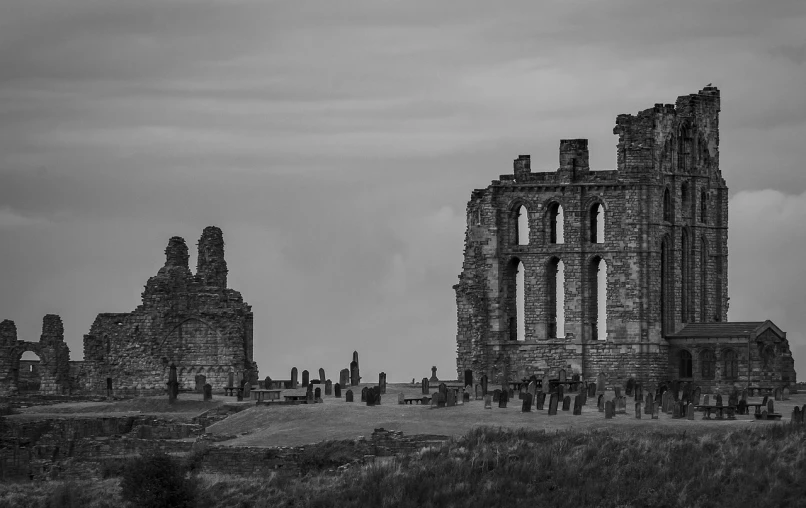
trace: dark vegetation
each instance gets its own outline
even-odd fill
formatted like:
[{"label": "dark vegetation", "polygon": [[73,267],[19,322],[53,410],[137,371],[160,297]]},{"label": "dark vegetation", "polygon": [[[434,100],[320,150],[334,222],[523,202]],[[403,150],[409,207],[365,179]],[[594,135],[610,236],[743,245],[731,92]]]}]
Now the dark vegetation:
[{"label": "dark vegetation", "polygon": [[[272,474],[259,478],[191,473],[193,460],[180,460],[161,455],[132,459],[126,466],[115,493],[109,492],[106,502],[128,500],[136,506],[164,506],[148,503],[166,500],[165,506],[316,507],[394,507],[506,506],[679,507],[806,506],[806,429],[782,424],[728,431],[680,432],[567,431],[552,433],[525,429],[512,431],[480,427],[457,439],[401,457],[379,459],[365,465],[354,465],[339,473],[333,466],[350,462],[360,450],[345,442],[323,443],[310,448],[310,454],[299,458],[305,465],[302,476],[291,478]],[[12,486],[0,488],[0,506],[108,506],[86,498],[87,492],[70,483],[46,482],[49,490],[35,499],[32,494],[25,500],[11,492]],[[116,487],[115,480],[104,480],[109,491]]]}]

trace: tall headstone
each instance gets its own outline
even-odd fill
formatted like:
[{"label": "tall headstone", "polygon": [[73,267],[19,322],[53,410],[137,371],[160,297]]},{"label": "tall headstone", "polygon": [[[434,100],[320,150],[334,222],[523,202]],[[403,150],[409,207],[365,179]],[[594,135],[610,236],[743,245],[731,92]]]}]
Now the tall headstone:
[{"label": "tall headstone", "polygon": [[604,394],[606,390],[606,382],[605,378],[604,373],[599,373],[597,377],[596,386],[596,393],[599,394]]},{"label": "tall headstone", "polygon": [[550,379],[547,373],[542,379],[541,387],[541,391],[545,394],[546,394],[550,393]]},{"label": "tall headstone", "polygon": [[365,401],[367,406],[375,406],[375,398],[376,394],[374,390],[368,390],[366,393],[366,399]]},{"label": "tall headstone", "polygon": [[686,406],[686,418],[689,420],[694,420],[694,404],[690,403],[689,402]]},{"label": "tall headstone", "polygon": [[350,373],[349,369],[342,369],[340,372],[339,383],[340,387],[345,388],[343,387],[349,386],[349,381]]},{"label": "tall headstone", "polygon": [[452,389],[447,391],[446,396],[446,401],[447,407],[452,407],[456,406],[456,392]]},{"label": "tall headstone", "polygon": [[571,399],[568,395],[563,398],[562,411],[569,411],[571,408]]},{"label": "tall headstone", "polygon": [[557,391],[559,400],[562,400],[564,397],[565,393],[565,389],[564,385],[560,384],[557,387]]},{"label": "tall headstone", "polygon": [[168,389],[169,403],[174,403],[178,395],[178,388],[179,384],[177,378],[177,369],[175,364],[171,364],[169,370],[169,379],[167,383]]},{"label": "tall headstone", "polygon": [[635,415],[636,419],[641,419],[641,415],[642,411],[640,399],[639,398],[639,402],[635,402]]},{"label": "tall headstone", "polygon": [[361,402],[366,402],[367,398],[367,393],[368,395],[369,388],[365,386],[361,391]]},{"label": "tall headstone", "polygon": [[428,395],[430,386],[429,387],[429,382],[428,378],[423,377],[421,383],[421,391],[422,395]]},{"label": "tall headstone", "polygon": [[322,391],[320,387],[316,387],[314,391],[314,398],[315,402],[319,403],[323,402],[322,397]]},{"label": "tall headstone", "polygon": [[528,393],[533,396],[537,393],[537,384],[534,382],[536,381],[532,381],[528,384],[527,389],[527,393]]},{"label": "tall headstone", "polygon": [[481,384],[476,384],[475,387],[475,398],[476,400],[480,400],[483,396],[483,394]]},{"label": "tall headstone", "polygon": [[502,391],[499,397],[499,408],[506,408],[508,403],[509,395],[508,391]]},{"label": "tall headstone", "polygon": [[775,413],[774,408],[774,401],[771,399],[770,399],[767,404],[767,411],[768,415],[773,414]]},{"label": "tall headstone", "polygon": [[659,409],[658,404],[653,401],[652,406],[651,420],[652,419],[659,419]]},{"label": "tall headstone", "polygon": [[319,379],[321,384],[323,384],[326,382],[325,371],[323,368],[319,368],[319,372],[318,370],[319,375]]},{"label": "tall headstone", "polygon": [[437,368],[436,366],[432,366],[431,371],[432,369],[432,374],[430,378],[429,377],[429,382],[439,382],[439,380],[437,376],[436,377]]},{"label": "tall headstone", "polygon": [[330,379],[325,380],[325,395],[332,395],[333,387],[332,383]]},{"label": "tall headstone", "polygon": [[524,398],[523,397],[522,406],[522,412],[531,412],[532,400],[532,396],[528,396]]},{"label": "tall headstone", "polygon": [[342,386],[340,383],[336,383],[334,386],[334,396],[337,398],[341,398],[341,390]]},{"label": "tall headstone", "polygon": [[291,389],[296,389],[298,385],[298,370],[295,366],[291,370]]},{"label": "tall headstone", "polygon": [[303,370],[302,375],[302,387],[306,389],[309,384],[309,371],[307,370]]},{"label": "tall headstone", "polygon": [[644,414],[649,415],[651,415],[652,411],[653,397],[651,393],[647,393],[645,401],[644,412]]},{"label": "tall headstone", "polygon": [[353,360],[350,364],[350,382],[351,386],[358,386],[360,382],[360,376],[358,362]]},{"label": "tall headstone", "polygon": [[353,402],[354,400],[353,391],[350,389],[348,389],[345,394],[345,401],[348,402]]},{"label": "tall headstone", "polygon": [[634,390],[635,386],[635,382],[634,378],[630,377],[627,381],[625,389],[625,395],[632,398]]},{"label": "tall headstone", "polygon": [[493,391],[493,394],[492,401],[495,403],[499,402],[501,395],[501,390],[499,389],[497,389]]},{"label": "tall headstone", "polygon": [[387,376],[385,372],[381,372],[379,375],[379,385],[381,394],[386,394],[387,384]]},{"label": "tall headstone", "polygon": [[548,415],[553,416],[557,414],[558,404],[559,399],[557,393],[550,393],[549,406]]},{"label": "tall headstone", "polygon": [[544,410],[545,399],[546,395],[544,392],[541,391],[536,394],[535,400],[536,398],[536,402],[535,405],[536,409],[541,411]]},{"label": "tall headstone", "polygon": [[204,401],[208,401],[212,400],[212,386],[208,383],[204,385],[203,389],[204,397]]},{"label": "tall headstone", "polygon": [[587,396],[591,398],[596,397],[597,387],[596,383],[589,383],[587,387]]},{"label": "tall headstone", "polygon": [[607,419],[611,419],[613,418],[615,414],[614,405],[613,401],[606,401],[605,404],[605,418]]},{"label": "tall headstone", "polygon": [[242,395],[244,399],[249,399],[251,395],[251,385],[248,379],[243,380]]},{"label": "tall headstone", "polygon": [[583,394],[580,393],[575,396],[574,401],[573,415],[581,415],[581,410],[583,405]]},{"label": "tall headstone", "polygon": [[597,403],[597,407],[599,412],[603,412],[605,411],[605,407],[604,394],[599,394]]}]

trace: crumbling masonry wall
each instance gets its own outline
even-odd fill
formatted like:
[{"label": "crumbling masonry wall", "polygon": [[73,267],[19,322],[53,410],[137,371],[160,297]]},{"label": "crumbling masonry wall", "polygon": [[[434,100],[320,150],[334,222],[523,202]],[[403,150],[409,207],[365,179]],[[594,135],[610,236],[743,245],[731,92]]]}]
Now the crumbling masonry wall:
[{"label": "crumbling masonry wall", "polygon": [[70,394],[70,380],[69,349],[64,340],[63,324],[59,316],[50,314],[44,316],[41,336],[39,342],[33,342],[18,340],[16,327],[13,321],[7,320],[0,322],[0,395],[6,396],[17,394],[19,389],[21,356],[27,351],[34,353],[41,359],[37,367],[40,379],[39,392],[45,394]]},{"label": "crumbling masonry wall", "polygon": [[[554,375],[562,367],[591,380],[601,371],[612,380],[632,376],[654,381],[667,378],[669,345],[664,337],[695,321],[726,321],[728,308],[727,261],[728,190],[719,168],[719,128],[720,95],[717,88],[709,86],[695,94],[679,97],[675,104],[658,104],[635,115],[618,115],[613,133],[618,135],[617,170],[590,171],[587,139],[561,140],[558,170],[532,173],[528,154],[515,159],[513,173],[499,176],[489,187],[474,190],[467,206],[467,225],[463,269],[457,285],[457,367],[460,378],[467,369],[477,377],[486,374],[497,382],[502,375],[512,379],[548,373]],[[596,306],[590,266],[604,259],[607,269],[606,340],[598,340],[595,332]],[[555,337],[549,278],[558,259],[565,266],[565,337]],[[525,301],[525,340],[512,340],[514,265],[523,262]],[[602,244],[591,241],[591,208],[598,204],[604,208],[605,235]],[[529,245],[518,245],[517,212],[521,205],[528,210]],[[564,243],[552,243],[552,211],[556,205],[562,206]]]},{"label": "crumbling masonry wall", "polygon": [[226,387],[230,371],[241,377],[251,368],[257,375],[257,367],[253,361],[253,313],[238,291],[227,288],[227,269],[222,231],[216,227],[206,227],[199,241],[197,273],[192,275],[188,265],[188,248],[181,236],[171,238],[165,251],[166,262],[156,275],[149,279],[142,294],[142,304],[131,313],[103,313],[98,315],[84,339],[84,362],[72,362],[72,374],[75,386],[86,391],[105,392],[109,378],[115,392],[143,393],[153,391],[162,393],[165,389],[170,365],[176,364],[180,388],[194,388],[196,375],[202,374],[214,388]]}]

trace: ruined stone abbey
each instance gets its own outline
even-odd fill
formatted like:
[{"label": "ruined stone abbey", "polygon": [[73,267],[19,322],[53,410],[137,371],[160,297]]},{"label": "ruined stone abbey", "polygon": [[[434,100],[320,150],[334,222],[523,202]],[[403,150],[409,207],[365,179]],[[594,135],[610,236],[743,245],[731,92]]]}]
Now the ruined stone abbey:
[{"label": "ruined stone abbey", "polygon": [[180,387],[193,388],[197,374],[205,376],[206,382],[218,389],[226,386],[230,372],[241,379],[248,371],[257,375],[257,366],[253,360],[253,314],[239,292],[227,287],[227,269],[222,232],[218,227],[206,227],[199,241],[197,269],[195,276],[188,267],[188,247],[181,237],[171,238],[165,251],[165,265],[148,281],[142,294],[142,304],[130,313],[99,313],[84,340],[84,361],[70,361],[61,320],[57,315],[45,315],[40,342],[18,340],[14,323],[8,319],[0,323],[0,395],[17,393],[20,379],[20,359],[25,350],[39,355],[40,393],[52,394],[87,393],[104,393],[111,389],[116,394],[164,393],[170,365],[176,365]]},{"label": "ruined stone abbey", "polygon": [[750,386],[777,387],[795,383],[794,363],[785,334],[771,322],[728,322],[728,190],[719,166],[719,130],[720,92],[710,85],[695,94],[678,97],[676,104],[658,104],[635,115],[618,114],[613,134],[618,134],[617,170],[591,171],[586,139],[560,140],[559,168],[552,172],[532,172],[529,154],[517,157],[512,174],[502,175],[487,188],[474,190],[468,205],[463,269],[455,289],[458,309],[457,366],[460,378],[487,375],[490,380],[516,381],[534,375],[555,375],[561,368],[590,381],[602,372],[612,381],[633,377],[644,381],[691,380],[704,387]]}]

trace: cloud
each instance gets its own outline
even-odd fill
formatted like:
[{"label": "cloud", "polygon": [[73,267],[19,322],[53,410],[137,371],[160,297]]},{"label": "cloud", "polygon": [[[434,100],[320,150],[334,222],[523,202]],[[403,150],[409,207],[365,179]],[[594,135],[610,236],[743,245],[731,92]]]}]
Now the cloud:
[{"label": "cloud", "polygon": [[798,65],[803,65],[806,61],[806,43],[797,46],[793,45],[784,45],[776,46],[770,49],[770,55],[777,57],[781,57],[790,61]]},{"label": "cloud", "polygon": [[7,229],[33,227],[49,224],[48,220],[41,217],[34,217],[21,214],[7,207],[0,208],[0,229]]}]

